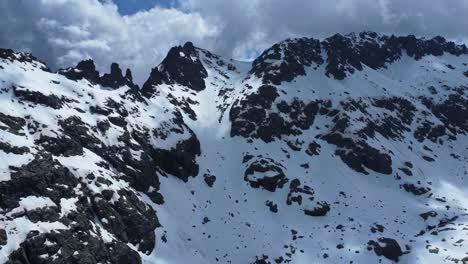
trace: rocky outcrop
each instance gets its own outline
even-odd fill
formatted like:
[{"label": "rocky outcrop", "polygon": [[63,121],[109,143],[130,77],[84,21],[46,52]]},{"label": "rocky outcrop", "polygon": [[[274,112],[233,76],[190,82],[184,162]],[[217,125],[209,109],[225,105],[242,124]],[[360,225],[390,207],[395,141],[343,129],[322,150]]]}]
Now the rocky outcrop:
[{"label": "rocky outcrop", "polygon": [[145,83],[142,88],[142,93],[149,98],[155,91],[155,86],[162,84],[179,84],[189,88],[195,91],[200,91],[205,89],[205,78],[209,75],[200,60],[198,55],[198,51],[191,42],[187,42],[183,46],[179,46],[171,48],[166,57],[157,68],[153,69],[148,80]]},{"label": "rocky outcrop", "polygon": [[327,202],[321,201],[322,202],[317,202],[316,206],[311,209],[304,209],[304,214],[310,216],[326,216],[327,214],[330,210],[330,206]]},{"label": "rocky outcrop", "polygon": [[[308,129],[312,125],[318,110],[318,104],[315,102],[306,103],[300,100],[296,99],[289,103],[284,101],[279,102],[276,106],[280,112],[274,112],[270,111],[279,95],[276,87],[268,85],[264,85],[259,87],[257,92],[248,95],[242,100],[238,102],[231,108],[230,115],[230,119],[232,123],[231,132],[231,136],[237,136],[259,138],[266,142],[272,142],[275,138],[279,139],[283,136],[292,135],[298,135],[302,134],[302,130]],[[289,118],[283,118],[284,114]]]},{"label": "rocky outcrop", "polygon": [[26,88],[14,86],[13,89],[14,95],[20,100],[42,105],[48,107],[50,107],[54,109],[61,109],[65,102],[70,101],[70,99],[68,99],[62,96],[61,98],[53,94],[48,95],[44,95],[43,93],[35,91],[32,91]]},{"label": "rocky outcrop", "polygon": [[375,253],[379,256],[383,256],[388,259],[393,261],[398,262],[400,257],[404,254],[400,246],[396,240],[391,238],[385,238],[383,237],[378,239],[378,241],[370,240],[368,243],[368,249],[371,250],[373,249]]},{"label": "rocky outcrop", "polygon": [[99,84],[105,87],[116,89],[126,85],[133,89],[137,91],[139,90],[138,86],[133,83],[133,78],[130,69],[127,69],[125,76],[122,73],[122,71],[117,63],[112,63],[110,69],[110,73],[106,73],[102,77],[97,70],[93,60],[89,59],[80,61],[74,68],[61,69],[57,72],[62,75],[63,75],[69,79],[75,81],[85,79],[89,81],[94,84]]},{"label": "rocky outcrop", "polygon": [[72,80],[77,80],[86,79],[92,83],[98,83],[99,81],[99,73],[96,69],[96,67],[93,60],[89,59],[88,60],[84,60],[79,62],[74,68],[69,68],[61,70],[58,71],[58,73],[63,75],[69,79]]},{"label": "rocky outcrop", "polygon": [[199,171],[199,166],[195,159],[201,154],[200,143],[195,135],[192,131],[189,139],[181,141],[173,148],[169,149],[156,149],[154,154],[154,158],[157,164],[159,164],[162,170],[177,177],[187,183],[189,176],[197,176]]},{"label": "rocky outcrop", "polygon": [[275,192],[277,188],[283,188],[284,184],[288,182],[288,178],[286,176],[283,171],[282,165],[269,158],[253,161],[247,168],[244,174],[244,180],[247,181],[252,188],[259,188],[261,187],[266,190],[271,192]]},{"label": "rocky outcrop", "polygon": [[337,146],[335,154],[339,156],[349,167],[358,172],[369,174],[369,173],[365,168],[384,174],[392,174],[392,161],[391,156],[369,145],[364,141],[356,141],[351,138],[344,137],[339,133],[330,133],[322,138],[329,143]]},{"label": "rocky outcrop", "polygon": [[[263,84],[270,84],[279,85],[283,82],[289,82],[298,76],[306,75],[305,68],[313,65],[318,66],[324,62],[321,56],[321,45],[319,40],[308,38],[300,38],[298,39],[289,39],[274,45],[270,48],[266,50],[256,59],[252,62],[252,68],[249,73],[259,78],[262,78]],[[275,63],[272,61],[280,61],[280,63]]]},{"label": "rocky outcrop", "polygon": [[126,74],[127,75],[123,76],[122,71],[117,63],[112,63],[111,65],[110,72],[103,75],[99,80],[99,84],[100,84],[105,87],[109,87],[115,89],[119,88],[125,85],[126,85],[133,89],[138,90],[138,88],[133,82],[133,78],[130,69],[127,69]]},{"label": "rocky outcrop", "polygon": [[[298,76],[305,75],[307,67],[317,67],[325,63],[327,77],[342,80],[356,71],[362,71],[365,66],[375,69],[385,68],[387,64],[392,63],[401,58],[404,54],[418,60],[428,55],[439,56],[448,53],[457,56],[468,53],[466,45],[458,45],[439,36],[430,39],[418,38],[413,35],[403,36],[392,36],[380,35],[374,32],[362,32],[358,34],[353,33],[345,35],[336,34],[321,41],[307,38],[289,39],[274,45],[261,54],[254,62],[250,74],[262,79],[264,84],[273,84],[278,85],[285,81],[289,82]],[[326,59],[322,55],[322,50],[327,54]]]},{"label": "rocky outcrop", "polygon": [[[67,230],[51,233],[33,235],[23,243],[21,243],[19,248],[10,255],[7,264],[28,264],[32,263],[43,264],[73,263],[80,264],[115,263],[119,263],[138,264],[142,263],[141,258],[138,253],[130,249],[126,244],[116,241],[110,242],[106,242],[94,235],[88,231],[78,231],[83,226],[75,226],[75,231],[71,230]],[[75,234],[79,232],[79,237]]]}]

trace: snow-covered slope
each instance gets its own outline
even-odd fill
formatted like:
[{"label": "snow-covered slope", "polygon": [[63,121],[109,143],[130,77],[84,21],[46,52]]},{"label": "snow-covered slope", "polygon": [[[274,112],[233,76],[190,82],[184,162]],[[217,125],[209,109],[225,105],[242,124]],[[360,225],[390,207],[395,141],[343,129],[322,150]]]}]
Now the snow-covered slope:
[{"label": "snow-covered slope", "polygon": [[53,73],[42,63],[30,55],[1,50],[0,75],[1,85],[0,140],[0,263],[272,263],[468,263],[468,248],[465,241],[468,235],[468,137],[468,50],[440,37],[427,40],[413,37],[382,36],[371,32],[336,36],[321,41],[307,38],[285,40],[269,48],[251,64],[227,59],[187,43],[171,49],[165,59],[155,68],[141,90],[133,84],[130,70],[124,75],[115,63],[109,73],[100,77],[91,61],[85,61],[72,68]]}]

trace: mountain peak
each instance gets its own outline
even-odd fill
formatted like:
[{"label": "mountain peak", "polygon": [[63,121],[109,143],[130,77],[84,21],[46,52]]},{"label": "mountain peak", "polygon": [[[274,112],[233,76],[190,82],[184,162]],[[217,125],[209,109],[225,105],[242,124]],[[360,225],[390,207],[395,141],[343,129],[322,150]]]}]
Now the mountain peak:
[{"label": "mountain peak", "polygon": [[92,83],[101,85],[105,87],[109,87],[115,89],[119,88],[125,85],[127,85],[133,89],[137,89],[139,87],[133,83],[132,75],[130,69],[127,69],[124,77],[122,71],[118,63],[112,63],[110,67],[110,73],[106,73],[101,78],[99,73],[96,69],[95,62],[91,59],[81,61],[73,68],[62,69],[57,72],[63,75],[71,80],[77,80],[86,79]]},{"label": "mountain peak", "polygon": [[178,46],[171,48],[165,58],[158,67],[153,69],[149,78],[143,86],[142,91],[145,95],[150,96],[154,93],[154,86],[161,84],[179,84],[187,87],[195,91],[200,91],[206,88],[204,79],[208,76],[207,72],[199,58],[198,50],[194,47],[192,42],[187,42],[182,46]]},{"label": "mountain peak", "polygon": [[187,42],[183,45],[183,49],[186,50],[195,50],[195,48],[192,42],[189,41]]},{"label": "mountain peak", "polygon": [[78,63],[74,68],[60,69],[58,73],[63,75],[69,79],[74,80],[80,80],[84,78],[88,80],[93,83],[98,83],[99,81],[99,73],[96,69],[95,62],[91,59],[86,59],[88,60],[83,60]]},{"label": "mountain peak", "polygon": [[50,71],[50,70],[46,65],[46,64],[35,57],[31,54],[26,52],[16,52],[11,49],[6,49],[0,48],[0,59],[2,59],[7,60],[11,62],[16,61],[23,63],[30,63],[45,71]]}]

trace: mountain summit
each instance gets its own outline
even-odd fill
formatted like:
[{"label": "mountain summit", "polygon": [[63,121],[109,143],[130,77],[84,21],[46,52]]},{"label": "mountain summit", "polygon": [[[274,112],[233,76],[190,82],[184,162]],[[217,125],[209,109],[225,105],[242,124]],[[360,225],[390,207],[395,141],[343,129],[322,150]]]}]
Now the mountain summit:
[{"label": "mountain summit", "polygon": [[288,39],[271,46],[252,62],[238,62],[194,46],[191,42],[172,48],[162,62],[155,66],[141,89],[134,84],[131,71],[124,73],[118,64],[112,64],[109,73],[101,75],[92,60],[84,60],[74,67],[53,72],[41,61],[29,54],[0,48],[0,263],[19,264],[40,263],[256,263],[467,263],[468,195],[468,49],[440,37],[428,39],[411,36],[391,36],[364,32],[344,35],[337,34],[323,40],[308,38]]}]

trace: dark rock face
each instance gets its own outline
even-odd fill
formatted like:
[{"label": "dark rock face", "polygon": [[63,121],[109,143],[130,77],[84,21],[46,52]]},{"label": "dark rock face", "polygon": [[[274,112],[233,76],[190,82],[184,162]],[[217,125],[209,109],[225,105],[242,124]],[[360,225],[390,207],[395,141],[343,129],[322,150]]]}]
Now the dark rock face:
[{"label": "dark rock face", "polygon": [[259,138],[266,142],[270,142],[277,138],[281,138],[282,135],[298,135],[303,134],[301,130],[309,128],[313,122],[318,110],[318,106],[316,102],[305,103],[296,99],[289,104],[282,100],[277,106],[280,111],[289,117],[290,121],[286,121],[279,113],[270,113],[269,109],[271,109],[276,98],[279,97],[276,87],[268,85],[264,85],[259,88],[257,92],[249,95],[243,100],[237,103],[236,106],[232,107],[230,113],[230,119],[232,123],[231,132],[231,136],[241,136],[246,137]]},{"label": "dark rock face", "polygon": [[72,80],[77,80],[86,79],[90,81],[92,83],[98,83],[99,81],[99,72],[97,71],[93,60],[89,59],[90,60],[84,60],[78,63],[76,67],[74,68],[70,68],[62,70],[59,70],[58,73],[63,75],[69,79]]},{"label": "dark rock face", "polygon": [[[254,75],[259,78],[263,78],[263,84],[270,84],[279,85],[283,82],[289,82],[298,76],[305,75],[305,67],[309,67],[314,64],[316,65],[320,65],[324,62],[321,56],[321,45],[319,40],[308,38],[301,38],[299,39],[287,40],[277,44],[266,50],[253,62],[252,67],[249,73]],[[271,63],[272,60],[283,61],[279,65]]]},{"label": "dark rock face", "polygon": [[388,139],[400,139],[404,138],[404,132],[411,131],[410,126],[414,118],[415,113],[416,109],[414,105],[409,101],[403,98],[397,97],[390,97],[388,98],[377,98],[372,102],[375,107],[385,109],[391,112],[396,114],[397,117],[392,116],[385,113],[383,118],[381,118],[380,122],[369,122],[367,126],[362,130],[360,132],[372,138],[374,138],[376,132]]},{"label": "dark rock face", "polygon": [[[79,231],[80,226],[77,226],[75,232],[67,230],[56,232],[36,235],[20,244],[20,248],[13,252],[9,257],[8,264],[32,264],[30,263],[45,264],[73,263],[80,264],[115,263],[123,264],[125,263],[134,264],[141,264],[141,259],[137,252],[133,251],[125,244],[116,241],[107,243],[88,232]],[[54,243],[48,247],[46,241]],[[75,234],[79,232],[78,236]]]},{"label": "dark rock face", "polygon": [[330,210],[330,206],[327,202],[323,202],[317,202],[317,206],[312,209],[306,209],[304,210],[304,214],[310,216],[326,216],[326,215]]},{"label": "dark rock face", "polygon": [[66,135],[77,142],[82,146],[86,147],[90,149],[95,149],[99,147],[98,144],[100,143],[99,139],[94,136],[91,132],[88,126],[82,121],[80,117],[76,116],[72,116],[63,120],[59,120],[58,124],[63,130]]},{"label": "dark rock face", "polygon": [[134,83],[133,85],[133,80],[131,72],[128,68],[125,76],[122,75],[122,71],[117,63],[112,63],[110,73],[107,73],[102,76],[99,80],[99,84],[100,84],[105,87],[108,87],[116,89],[121,87],[125,85],[127,85],[132,88],[138,90],[138,88]]},{"label": "dark rock face", "polygon": [[[248,182],[252,188],[262,188],[271,192],[275,192],[277,188],[283,188],[284,184],[288,182],[288,178],[286,176],[283,171],[282,165],[269,158],[254,161],[249,165],[244,174],[244,180]],[[261,178],[254,176],[258,173],[262,174],[266,174],[269,176],[264,176]]]},{"label": "dark rock face", "polygon": [[0,229],[0,250],[1,248],[1,247],[7,244],[7,241],[8,237],[5,229]]},{"label": "dark rock face", "polygon": [[147,254],[151,253],[151,252],[155,246],[155,239],[154,228],[159,227],[159,223],[155,211],[142,202],[132,191],[120,190],[118,194],[120,198],[117,202],[113,203],[109,200],[113,197],[111,193],[107,193],[101,196],[95,196],[93,202],[93,208],[97,215],[101,220],[103,226],[114,234],[123,242],[128,242],[135,245],[138,245],[138,250]]},{"label": "dark rock face", "polygon": [[[0,206],[8,211],[19,206],[20,198],[30,196],[47,197],[58,206],[39,208],[24,212],[25,216],[32,222],[59,222],[71,229],[33,236],[22,243],[20,248],[10,256],[11,263],[63,263],[61,262],[47,262],[48,258],[38,261],[39,256],[48,253],[50,258],[62,247],[61,254],[57,260],[63,261],[72,258],[77,258],[73,254],[76,250],[81,257],[73,263],[95,263],[106,260],[112,262],[121,259],[131,261],[127,263],[140,263],[140,259],[137,253],[131,250],[125,243],[131,243],[137,245],[139,250],[147,254],[151,252],[155,245],[154,229],[159,225],[155,212],[138,198],[131,190],[118,190],[120,199],[115,203],[109,201],[113,197],[111,189],[94,196],[87,187],[80,184],[78,180],[71,172],[49,156],[38,157],[28,164],[18,168],[13,168],[12,179],[8,182],[0,182]],[[95,215],[99,217],[105,229],[117,237],[121,241],[105,242],[95,236],[91,223],[95,221]],[[76,212],[72,212],[65,216],[60,216],[61,199],[70,199],[75,197],[78,201]],[[42,244],[46,238],[58,244],[49,248]],[[97,178],[101,183],[105,183],[102,178]],[[78,262],[89,258],[88,262]],[[122,252],[113,252],[118,249]]]},{"label": "dark rock face", "polygon": [[155,91],[154,85],[165,84],[179,84],[190,88],[195,91],[200,91],[205,89],[205,83],[204,79],[209,75],[198,57],[198,52],[191,42],[187,42],[182,46],[173,47],[169,52],[166,57],[158,67],[153,69],[149,78],[142,87],[142,93],[149,98]]},{"label": "dark rock face", "polygon": [[50,70],[46,65],[31,54],[29,53],[20,52],[16,52],[11,49],[6,49],[0,48],[0,59],[5,60],[7,60],[11,62],[17,61],[23,63],[29,63],[35,66],[44,71],[50,72]]},{"label": "dark rock face", "polygon": [[[81,146],[89,149],[96,153],[118,171],[124,174],[126,179],[135,189],[145,192],[157,203],[162,203],[162,197],[157,191],[159,188],[159,180],[155,172],[158,171],[158,162],[162,160],[170,160],[170,162],[175,162],[173,159],[179,157],[178,154],[168,157],[171,152],[157,152],[149,141],[149,131],[144,131],[133,130],[130,134],[129,130],[117,139],[125,144],[121,147],[113,146],[109,147],[101,143],[88,126],[77,116],[58,121],[64,132],[72,141],[76,142]],[[132,155],[132,151],[142,151],[141,157],[137,159]],[[160,166],[169,167],[173,163],[168,163]],[[188,151],[181,154],[181,156],[190,155]],[[153,187],[154,192],[148,192],[150,187]],[[183,142],[180,146],[185,146]],[[190,143],[185,143],[191,147]],[[176,163],[181,161],[176,159]],[[192,167],[196,167],[196,162]],[[131,142],[134,140],[137,144]],[[114,107],[113,111],[117,111]],[[192,172],[192,170],[184,168]]]},{"label": "dark rock face", "polygon": [[406,183],[402,185],[405,191],[412,193],[415,195],[422,195],[427,193],[432,189],[428,187],[421,187],[411,183]]},{"label": "dark rock face", "polygon": [[35,143],[42,146],[46,151],[55,155],[71,156],[82,155],[84,150],[80,144],[69,137],[63,137],[55,138],[47,136],[42,135]]},{"label": "dark rock face", "polygon": [[45,95],[39,92],[33,91],[19,87],[13,87],[13,91],[16,97],[23,101],[27,101],[35,104],[39,104],[56,109],[60,109],[67,100],[65,97],[60,98],[57,96],[52,94],[50,95]]},{"label": "dark rock face", "polygon": [[191,131],[191,137],[184,141],[177,143],[176,147],[172,149],[168,150],[164,149],[156,149],[154,156],[155,160],[160,166],[162,170],[179,178],[185,182],[187,182],[190,176],[197,176],[199,171],[199,167],[196,161],[196,157],[201,154],[200,143],[195,135]]},{"label": "dark rock face", "polygon": [[371,250],[373,249],[375,253],[379,256],[384,256],[384,257],[393,261],[398,262],[400,257],[404,254],[400,246],[397,241],[391,238],[385,238],[383,237],[378,239],[378,242],[371,240],[368,243],[368,249]]},{"label": "dark rock face", "polygon": [[359,54],[355,51],[350,38],[347,38],[339,34],[338,34],[326,39],[324,42],[324,46],[326,49],[328,58],[327,60],[328,64],[326,67],[326,75],[329,77],[333,76],[336,79],[341,80],[345,78],[347,73],[353,74],[355,70],[362,70],[361,60],[360,59]]},{"label": "dark rock face", "polygon": [[23,130],[26,124],[26,121],[22,118],[8,115],[0,112],[0,122],[4,124],[0,124],[0,129],[16,135],[24,135],[24,131]]},{"label": "dark rock face", "polygon": [[168,95],[169,102],[173,105],[177,107],[182,111],[187,114],[189,118],[193,120],[197,120],[197,118],[196,114],[192,108],[191,109],[191,105],[198,104],[198,102],[191,101],[190,98],[186,99],[185,98],[179,99],[177,99],[171,94]]},{"label": "dark rock face", "polygon": [[[72,175],[70,171],[62,166],[57,162],[53,160],[50,156],[36,158],[30,163],[19,168],[12,167],[12,180],[7,182],[4,181],[0,182],[0,205],[2,208],[11,209],[18,207],[20,198],[29,196],[48,197],[57,204],[60,204],[60,198],[72,198],[73,194],[69,189],[77,186],[78,180]],[[51,184],[55,186],[55,188],[48,188]]]},{"label": "dark rock face", "polygon": [[355,141],[351,138],[344,137],[339,133],[330,133],[322,138],[329,143],[337,146],[335,154],[339,156],[349,167],[358,172],[369,174],[365,168],[384,174],[392,174],[392,160],[389,154],[383,153],[367,144],[365,141]]},{"label": "dark rock face", "polygon": [[467,87],[461,87],[457,89],[457,93],[452,94],[444,101],[439,103],[435,103],[427,99],[423,101],[427,107],[431,110],[433,114],[441,120],[444,124],[446,128],[455,134],[460,133],[468,133],[468,99],[466,99],[467,94]]},{"label": "dark rock face", "polygon": [[87,79],[89,81],[93,84],[99,84],[105,87],[116,89],[121,87],[127,85],[131,88],[136,91],[138,90],[138,86],[133,83],[133,78],[130,69],[127,69],[124,77],[122,71],[117,63],[111,63],[110,73],[106,73],[101,77],[97,70],[93,60],[89,59],[90,60],[84,60],[78,63],[76,67],[72,68],[62,69],[57,72],[62,75],[63,75],[69,79],[75,81],[83,79]]},{"label": "dark rock face", "polygon": [[448,97],[441,101],[436,101],[433,99],[426,97],[422,97],[420,98],[422,102],[435,117],[439,119],[442,124],[434,124],[432,121],[426,120],[421,121],[418,126],[413,135],[420,143],[427,139],[435,143],[443,144],[443,141],[448,140],[456,140],[456,136],[459,134],[464,134],[468,133],[468,124],[467,120],[468,116],[468,110],[467,106],[468,102],[466,90],[468,90],[463,86],[454,89],[455,93],[450,94]]},{"label": "dark rock face", "polygon": [[[328,143],[337,146],[336,154],[351,168],[356,171],[367,174],[367,168],[380,173],[387,174],[392,174],[392,160],[390,155],[375,148],[366,143],[367,137],[374,138],[377,132],[386,138],[395,140],[403,138],[403,133],[409,131],[415,114],[415,106],[406,99],[396,97],[388,98],[377,98],[372,101],[374,107],[381,108],[396,113],[396,117],[388,115],[378,122],[366,117],[366,126],[358,131],[349,131],[351,120],[345,112],[352,111],[357,111],[364,116],[368,114],[366,109],[370,105],[351,99],[340,102],[341,109],[333,108],[330,102],[324,101],[314,101],[307,103],[295,98],[290,104],[282,100],[276,104],[276,110],[272,111],[274,104],[279,96],[275,87],[263,84],[256,93],[251,94],[231,108],[230,117],[232,122],[231,131],[231,136],[240,136],[248,138],[259,138],[268,143],[283,136],[296,136],[301,134],[312,126],[316,116],[321,115],[333,118],[332,123],[333,127],[330,132],[319,137]],[[305,152],[310,155],[317,155],[320,148],[319,143],[313,142]],[[297,141],[290,141],[285,142],[294,150],[300,150],[302,143]],[[282,118],[287,115],[287,119]]]},{"label": "dark rock face", "polygon": [[11,153],[19,155],[26,153],[30,151],[28,147],[21,147],[13,146],[10,144],[6,142],[0,142],[0,150],[4,151],[6,153]]},{"label": "dark rock face", "polygon": [[[468,54],[468,50],[465,45],[458,45],[439,36],[429,39],[416,38],[412,35],[399,37],[380,35],[374,32],[362,32],[358,34],[353,33],[346,35],[337,34],[328,38],[321,42],[317,40],[307,38],[286,40],[267,49],[259,58],[254,61],[251,74],[263,79],[264,84],[273,84],[278,85],[285,81],[290,82],[296,77],[305,74],[305,68],[314,65],[319,66],[325,62],[321,55],[322,49],[327,53],[326,70],[326,76],[341,80],[357,71],[361,71],[365,65],[373,69],[385,68],[385,64],[395,62],[405,53],[417,61],[427,55],[441,56],[445,53],[456,55]],[[281,61],[275,64],[271,61]]]}]

